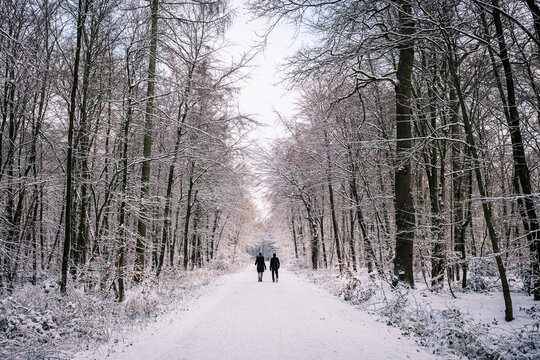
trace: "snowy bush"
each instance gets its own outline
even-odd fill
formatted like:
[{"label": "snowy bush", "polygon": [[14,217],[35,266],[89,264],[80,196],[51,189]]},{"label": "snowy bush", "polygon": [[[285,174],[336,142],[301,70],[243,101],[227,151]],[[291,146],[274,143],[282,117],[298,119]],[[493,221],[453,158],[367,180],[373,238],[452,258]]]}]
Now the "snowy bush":
[{"label": "snowy bush", "polygon": [[120,341],[135,328],[139,328],[146,322],[168,312],[171,308],[197,296],[196,290],[209,284],[216,276],[216,272],[200,269],[190,272],[164,270],[158,280],[153,277],[146,277],[138,287],[128,286],[125,302],[119,303],[109,294],[98,290],[94,292],[85,292],[76,288],[68,288],[68,295],[60,295],[56,282],[45,281],[39,286],[27,286],[0,300],[0,360],[37,359],[70,359],[74,352],[89,349],[103,343]]},{"label": "snowy bush", "polygon": [[216,259],[214,260],[213,260],[207,264],[207,268],[208,270],[219,271],[230,271],[231,267],[231,265],[227,262],[221,259]]},{"label": "snowy bush", "polygon": [[[346,271],[341,274],[324,270],[314,271],[295,269],[296,273],[306,278],[311,282],[352,304],[362,304],[362,308],[377,316],[388,325],[400,328],[404,336],[413,336],[420,345],[430,348],[432,352],[446,359],[503,359],[507,360],[530,359],[540,359],[540,305],[535,305],[526,309],[519,309],[535,320],[531,324],[523,326],[517,333],[502,329],[496,320],[489,323],[474,320],[470,315],[450,306],[434,309],[431,297],[421,290],[411,289],[405,286],[392,287],[384,281],[376,282],[369,278]],[[471,274],[469,291],[487,293],[494,288],[480,273]]]},{"label": "snowy bush", "polygon": [[388,324],[396,326],[402,329],[404,335],[415,335],[420,345],[432,348],[433,353],[447,357],[483,359],[536,359],[540,354],[540,350],[536,344],[540,344],[538,325],[526,326],[517,335],[497,328],[497,320],[490,323],[483,323],[475,321],[458,309],[453,308],[439,309],[432,309],[429,302],[424,299],[417,299],[418,292],[404,287],[393,290],[380,306],[376,313],[389,319]]},{"label": "snowy bush", "polygon": [[364,286],[360,280],[360,279],[354,276],[351,271],[347,269],[341,274],[340,279],[341,277],[340,287],[338,291],[338,296],[344,300],[350,302],[354,304],[359,304],[366,301],[370,299],[375,292],[375,291],[372,287]]},{"label": "snowy bush", "polygon": [[133,294],[126,299],[124,309],[126,316],[131,319],[135,319],[143,316],[148,317],[155,313],[155,309],[157,309],[159,305],[159,300],[156,295],[156,294],[150,291],[146,291],[142,290],[144,291],[139,291]]},{"label": "snowy bush", "polygon": [[57,319],[53,317],[52,312],[48,309],[35,309],[27,308],[21,304],[17,304],[14,298],[9,297],[0,301],[0,331],[6,339],[13,339],[22,338],[30,336],[41,342],[47,342],[49,338],[58,338],[59,336],[56,330],[58,326]]},{"label": "snowy bush", "polygon": [[466,290],[482,293],[487,292],[489,287],[488,284],[483,276],[481,276],[477,273],[473,273],[467,280],[467,285]]},{"label": "snowy bush", "polygon": [[73,288],[68,296],[63,296],[56,292],[49,291],[55,286],[50,286],[45,283],[42,287],[27,286],[0,301],[0,341],[4,344],[0,348],[0,359],[34,359],[49,358],[55,354],[53,358],[69,358],[69,356],[58,355],[58,344],[69,340],[65,347],[66,351],[80,341],[102,341],[108,338],[108,330],[106,326],[105,318],[108,314],[105,310],[106,305],[103,301],[91,294],[83,295]]},{"label": "snowy bush", "polygon": [[385,306],[380,309],[380,314],[390,319],[389,320],[388,324],[391,325],[402,322],[402,318],[405,313],[405,309],[408,303],[408,299],[405,295],[405,292],[400,292],[399,289],[396,289],[392,297],[384,297],[384,302]]}]

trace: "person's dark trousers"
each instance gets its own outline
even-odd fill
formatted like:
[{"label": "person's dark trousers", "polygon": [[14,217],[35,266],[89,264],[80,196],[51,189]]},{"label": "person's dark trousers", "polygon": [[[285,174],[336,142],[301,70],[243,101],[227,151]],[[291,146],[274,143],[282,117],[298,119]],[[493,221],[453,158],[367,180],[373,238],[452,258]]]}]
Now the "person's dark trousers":
[{"label": "person's dark trousers", "polygon": [[258,272],[258,282],[262,282],[263,276],[263,272]]},{"label": "person's dark trousers", "polygon": [[[272,269],[272,278],[273,282],[276,281],[277,283],[278,279],[278,269]],[[275,273],[275,277],[274,279],[274,275]]]}]

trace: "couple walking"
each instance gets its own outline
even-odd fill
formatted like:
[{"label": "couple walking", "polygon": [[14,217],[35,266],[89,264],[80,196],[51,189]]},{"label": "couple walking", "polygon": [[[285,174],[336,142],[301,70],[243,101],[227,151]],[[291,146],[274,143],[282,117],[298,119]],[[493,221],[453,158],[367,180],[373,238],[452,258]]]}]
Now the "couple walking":
[{"label": "couple walking", "polygon": [[[276,253],[273,253],[273,256],[270,261],[270,269],[272,272],[272,278],[273,282],[278,282],[278,270],[280,266],[279,258],[277,258]],[[255,265],[257,265],[258,278],[258,282],[262,282],[263,274],[266,269],[266,265],[262,253],[258,253],[260,254],[256,257]]]}]

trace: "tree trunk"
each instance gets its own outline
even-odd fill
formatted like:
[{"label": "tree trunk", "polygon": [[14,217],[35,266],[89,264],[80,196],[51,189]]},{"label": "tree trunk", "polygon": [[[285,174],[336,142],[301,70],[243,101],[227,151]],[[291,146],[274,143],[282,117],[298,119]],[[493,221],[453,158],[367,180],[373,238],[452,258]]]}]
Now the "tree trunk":
[{"label": "tree trunk", "polygon": [[79,126],[75,140],[74,148],[76,152],[76,161],[79,172],[77,174],[80,178],[80,187],[78,221],[76,241],[75,239],[72,250],[73,256],[73,263],[71,269],[72,274],[75,279],[77,272],[77,267],[83,265],[86,261],[86,254],[88,243],[89,224],[88,223],[88,211],[90,196],[88,187],[90,175],[88,165],[88,158],[90,147],[89,134],[90,126],[88,123],[88,92],[92,62],[93,43],[95,36],[93,28],[88,35],[89,41],[86,47],[86,53],[84,57],[82,81],[82,99],[79,111],[80,117]]},{"label": "tree trunk", "polygon": [[152,151],[154,106],[157,51],[158,25],[158,12],[159,0],[151,0],[151,25],[149,57],[149,61],[147,73],[147,88],[146,95],[147,97],[145,115],[145,128],[143,144],[143,154],[144,160],[142,164],[140,197],[141,205],[137,228],[138,234],[136,245],[135,270],[134,281],[140,282],[145,265],[145,254],[148,216],[147,218],[148,209],[145,203],[149,193],[150,169],[151,155]]},{"label": "tree trunk", "polygon": [[118,266],[117,270],[118,278],[118,301],[121,302],[125,300],[125,286],[124,282],[125,278],[126,262],[126,229],[125,231],[126,223],[127,189],[128,175],[128,158],[129,130],[132,118],[133,111],[132,102],[133,91],[134,87],[131,82],[132,78],[129,53],[129,47],[126,51],[126,62],[127,84],[128,89],[127,100],[126,118],[124,120],[122,144],[122,174],[121,193],[122,198],[119,211],[118,230],[118,239],[119,243],[118,250]]},{"label": "tree trunk", "polygon": [[519,180],[521,187],[521,192],[524,196],[524,203],[533,240],[530,246],[532,260],[533,284],[533,292],[535,301],[540,299],[540,227],[532,195],[532,189],[530,177],[530,171],[526,161],[526,158],[520,126],[520,121],[516,101],[514,78],[503,30],[498,0],[492,0],[493,10],[493,16],[499,49],[499,54],[503,67],[506,83],[508,114],[507,120],[512,144],[512,152],[514,163],[514,168]]},{"label": "tree trunk", "polygon": [[349,187],[354,203],[354,208],[356,212],[356,220],[358,223],[359,228],[361,232],[365,250],[367,253],[367,263],[368,273],[372,273],[373,269],[372,263],[374,263],[376,268],[379,275],[383,274],[382,270],[378,261],[377,260],[372,244],[368,236],[368,233],[360,203],[360,198],[357,187],[356,182],[356,176],[357,166],[352,161],[352,156],[350,160],[351,174]]},{"label": "tree trunk", "polygon": [[295,255],[295,259],[298,259],[298,254],[297,239],[296,228],[294,220],[295,215],[291,216],[291,224],[293,240]]},{"label": "tree trunk", "polygon": [[396,138],[397,142],[396,153],[395,188],[395,206],[396,240],[394,264],[394,274],[393,285],[396,286],[398,282],[406,282],[409,286],[414,287],[413,259],[413,249],[415,226],[415,215],[411,187],[411,173],[410,152],[412,144],[411,131],[412,111],[411,107],[412,87],[412,71],[414,60],[414,42],[415,24],[412,13],[411,2],[407,0],[397,0],[399,15],[399,26],[400,38],[398,47],[399,51],[399,61],[397,70],[396,101]]},{"label": "tree trunk", "polygon": [[193,203],[192,205],[193,189],[194,184],[193,179],[193,173],[195,164],[194,161],[191,161],[191,165],[189,173],[189,183],[187,195],[187,199],[185,219],[184,225],[183,248],[183,264],[184,270],[188,270],[189,258],[189,237],[188,239],[189,231],[189,225],[192,209]]},{"label": "tree trunk", "polygon": [[537,43],[540,43],[540,8],[537,3],[537,0],[526,0],[526,2],[531,12],[533,17],[534,25],[537,41]]},{"label": "tree trunk", "polygon": [[462,282],[462,288],[465,288],[467,284],[467,274],[466,251],[465,241],[466,225],[466,219],[464,215],[464,191],[466,178],[463,163],[463,156],[461,144],[459,142],[462,138],[462,133],[458,117],[459,106],[455,89],[450,89],[451,115],[450,125],[451,137],[454,140],[451,145],[452,159],[452,185],[453,207],[453,224],[454,250],[460,254],[460,258],[458,266],[456,269],[459,275],[459,267],[462,272],[461,278]]},{"label": "tree trunk", "polygon": [[168,234],[171,222],[170,218],[172,190],[176,163],[179,151],[181,139],[182,138],[185,121],[189,112],[189,100],[192,88],[192,83],[193,73],[195,69],[196,60],[194,60],[189,69],[186,88],[184,92],[184,98],[178,108],[177,124],[176,139],[173,152],[173,158],[169,168],[164,214],[164,222],[162,232],[161,250],[157,269],[156,276],[159,276],[164,261],[165,251],[165,246],[168,240]]},{"label": "tree trunk", "polygon": [[355,245],[356,241],[355,236],[355,217],[353,209],[349,209],[350,231],[349,247],[350,249],[352,266],[354,271],[356,272],[357,270],[357,265],[356,254]]},{"label": "tree trunk", "polygon": [[211,232],[209,246],[209,256],[210,260],[214,260],[214,251],[216,234],[218,227],[222,211],[220,209],[216,209],[214,213],[214,219]]},{"label": "tree trunk", "polygon": [[320,233],[320,240],[322,247],[323,259],[325,269],[326,268],[328,268],[328,261],[326,247],[325,242],[324,221],[324,199],[323,197],[322,202],[320,215],[318,218]]},{"label": "tree trunk", "polygon": [[454,59],[455,54],[450,46],[450,51],[448,56],[450,71],[459,102],[466,134],[466,140],[472,157],[477,184],[480,195],[482,199],[482,207],[485,221],[495,257],[502,287],[505,306],[505,321],[511,321],[513,317],[512,303],[510,293],[505,267],[500,253],[498,236],[494,226],[491,205],[488,200],[487,192],[484,187],[484,184],[481,173],[481,165],[477,151],[471,124],[469,120],[468,113],[460,86]]},{"label": "tree trunk", "polygon": [[[172,240],[171,248],[169,254],[169,262],[171,267],[174,266],[174,259],[176,244],[178,236],[179,230],[179,221],[180,207],[181,206],[177,205],[175,216],[175,228],[173,232],[173,242]],[[180,187],[182,186],[180,183]],[[181,201],[181,196],[180,199]]]},{"label": "tree trunk", "polygon": [[319,242],[317,227],[317,222],[313,215],[313,211],[311,203],[309,197],[307,200],[302,196],[302,200],[306,209],[307,216],[308,222],[311,238],[311,252],[312,266],[313,270],[317,270],[318,268]]},{"label": "tree trunk", "polygon": [[329,147],[329,141],[327,131],[328,130],[324,129],[324,136],[326,148],[326,156],[327,160],[326,175],[327,184],[329,195],[329,199],[333,229],[334,238],[335,242],[336,251],[340,272],[344,266],[341,251],[339,232],[339,228],[336,214],[334,196],[331,173],[331,165]]},{"label": "tree trunk", "polygon": [[[192,237],[191,244],[191,265],[190,269],[193,270],[196,265],[198,264],[198,260],[200,256],[200,242],[199,225],[201,213],[201,208],[199,202],[197,202],[194,212],[194,216],[192,232],[191,239]],[[196,202],[196,200],[193,201]]]},{"label": "tree trunk", "polygon": [[[439,288],[444,284],[445,262],[445,245],[443,237],[441,214],[441,200],[442,184],[439,183],[440,178],[438,174],[439,163],[438,158],[438,140],[432,138],[433,136],[437,137],[437,116],[435,108],[436,97],[433,88],[437,75],[435,70],[431,70],[426,63],[434,64],[438,61],[433,57],[426,60],[425,51],[422,54],[422,66],[431,77],[427,86],[427,111],[423,110],[426,108],[423,104],[418,104],[419,122],[417,127],[419,136],[425,139],[426,145],[423,149],[424,169],[428,184],[428,190],[430,207],[431,259],[431,287],[433,291]],[[443,174],[441,171],[441,179]]]},{"label": "tree trunk", "polygon": [[91,0],[78,0],[77,25],[77,29],[75,55],[73,66],[73,76],[71,90],[69,109],[68,144],[66,163],[66,188],[65,211],[65,234],[63,250],[60,287],[61,293],[66,294],[67,276],[71,246],[72,230],[72,188],[73,144],[73,139],[75,118],[75,114],[77,106],[76,102],[79,72],[80,58],[83,29],[89,4]]}]

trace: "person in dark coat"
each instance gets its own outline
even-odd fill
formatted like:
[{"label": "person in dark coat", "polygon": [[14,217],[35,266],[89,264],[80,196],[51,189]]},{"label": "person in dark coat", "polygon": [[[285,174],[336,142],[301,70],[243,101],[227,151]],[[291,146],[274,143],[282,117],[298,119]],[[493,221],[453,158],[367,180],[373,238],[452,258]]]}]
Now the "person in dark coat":
[{"label": "person in dark coat", "polygon": [[266,265],[264,260],[264,256],[261,254],[263,253],[259,253],[258,257],[257,255],[256,258],[255,265],[257,265],[258,278],[258,282],[262,282],[263,274],[263,273],[266,269]]},{"label": "person in dark coat", "polygon": [[[270,261],[270,269],[272,273],[272,278],[273,282],[278,282],[278,270],[280,266],[279,258],[276,255],[276,253],[274,253],[273,256]],[[274,273],[275,275],[275,280],[274,277]]]}]

